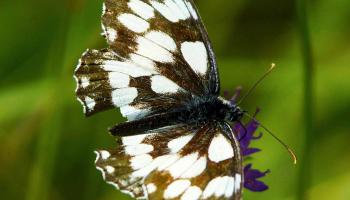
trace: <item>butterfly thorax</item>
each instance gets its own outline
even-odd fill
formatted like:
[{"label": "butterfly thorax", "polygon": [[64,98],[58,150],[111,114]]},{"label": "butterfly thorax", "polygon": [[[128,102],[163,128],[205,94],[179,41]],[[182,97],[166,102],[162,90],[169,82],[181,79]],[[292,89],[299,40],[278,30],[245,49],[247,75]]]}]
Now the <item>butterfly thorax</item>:
[{"label": "butterfly thorax", "polygon": [[240,108],[240,107],[233,103],[224,99],[224,98],[220,97],[216,97],[202,103],[200,103],[196,105],[191,106],[187,111],[182,111],[185,113],[189,113],[188,115],[184,116],[185,120],[188,121],[196,121],[198,122],[212,120],[223,120],[232,122],[237,121],[238,121],[242,118],[243,114],[243,112]]},{"label": "butterfly thorax", "polygon": [[219,100],[221,100],[223,104],[223,112],[225,113],[225,117],[224,119],[231,122],[240,121],[244,114],[244,110],[243,112],[240,107],[231,101],[228,101],[220,97],[219,96]]}]

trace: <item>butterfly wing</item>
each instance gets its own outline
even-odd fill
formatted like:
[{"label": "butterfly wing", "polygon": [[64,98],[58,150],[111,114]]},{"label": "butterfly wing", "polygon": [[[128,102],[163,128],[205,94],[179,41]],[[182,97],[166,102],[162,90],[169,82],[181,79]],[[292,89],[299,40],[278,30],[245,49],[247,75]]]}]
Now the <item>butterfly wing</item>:
[{"label": "butterfly wing", "polygon": [[76,69],[75,75],[78,85],[76,92],[79,101],[83,104],[85,114],[89,116],[95,113],[115,107],[120,107],[121,113],[130,120],[141,118],[146,115],[153,112],[163,112],[174,107],[178,107],[190,99],[189,93],[170,80],[151,69],[134,63],[132,61],[121,58],[115,52],[110,49],[102,50],[89,50],[84,53],[80,61],[79,67]]},{"label": "butterfly wing", "polygon": [[89,50],[84,53],[76,70],[75,75],[78,84],[77,91],[78,99],[83,103],[86,115],[91,115],[97,112],[115,107],[120,107],[122,114],[130,120],[138,119],[150,114],[167,111],[171,108],[179,107],[196,98],[204,98],[219,94],[219,82],[215,58],[206,32],[192,1],[178,0],[105,0],[102,19],[103,31],[109,45],[109,49],[101,50]]},{"label": "butterfly wing", "polygon": [[184,199],[188,200],[205,199],[240,199],[242,186],[242,177],[241,158],[237,140],[235,139],[229,126],[225,123],[212,122],[205,125],[197,125],[183,124],[151,131],[146,134],[126,137],[122,137],[118,140],[120,144],[118,148],[114,150],[103,150],[97,151],[96,167],[103,172],[105,180],[119,189],[137,198],[147,198],[151,200],[166,199]]}]

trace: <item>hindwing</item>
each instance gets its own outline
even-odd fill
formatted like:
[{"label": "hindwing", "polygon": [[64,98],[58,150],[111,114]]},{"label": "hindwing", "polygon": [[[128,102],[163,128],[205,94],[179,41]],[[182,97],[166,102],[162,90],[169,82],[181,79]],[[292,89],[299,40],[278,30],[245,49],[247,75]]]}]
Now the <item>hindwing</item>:
[{"label": "hindwing", "polygon": [[219,123],[213,122],[201,126],[195,125],[183,124],[150,131],[146,134],[118,138],[120,142],[118,148],[113,150],[101,150],[97,151],[96,167],[103,172],[105,180],[122,191],[129,194],[137,198],[146,198],[151,200],[168,199],[181,199],[185,200],[208,199],[240,199],[242,187],[242,178],[241,157],[237,141],[234,137],[229,126],[225,123]]}]

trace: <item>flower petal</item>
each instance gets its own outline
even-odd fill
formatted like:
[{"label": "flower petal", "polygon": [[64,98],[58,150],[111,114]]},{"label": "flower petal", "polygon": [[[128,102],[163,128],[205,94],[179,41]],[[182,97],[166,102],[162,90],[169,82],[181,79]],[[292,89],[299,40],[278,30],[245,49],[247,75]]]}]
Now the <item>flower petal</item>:
[{"label": "flower petal", "polygon": [[244,187],[252,191],[256,192],[260,192],[264,191],[268,189],[268,186],[264,183],[260,181],[256,180],[249,180],[244,182]]},{"label": "flower petal", "polygon": [[242,151],[242,155],[245,156],[249,156],[250,155],[261,151],[261,149],[255,148],[248,148],[243,150]]}]

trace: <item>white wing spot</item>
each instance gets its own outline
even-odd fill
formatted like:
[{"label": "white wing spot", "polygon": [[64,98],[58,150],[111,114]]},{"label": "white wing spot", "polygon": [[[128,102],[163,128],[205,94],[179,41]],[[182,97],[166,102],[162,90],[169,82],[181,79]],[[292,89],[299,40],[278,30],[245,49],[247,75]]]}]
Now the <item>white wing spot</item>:
[{"label": "white wing spot", "polygon": [[233,148],[231,144],[222,134],[219,134],[215,136],[211,142],[208,152],[208,156],[210,160],[217,163],[234,157],[234,153]]},{"label": "white wing spot", "polygon": [[242,178],[241,174],[236,174],[235,177],[235,187],[234,190],[236,194],[241,188],[240,189],[241,186]]},{"label": "white wing spot", "polygon": [[101,158],[104,160],[108,159],[111,155],[108,151],[103,150],[101,151],[100,152]]},{"label": "white wing spot", "polygon": [[203,42],[196,41],[198,42],[185,42],[181,44],[181,51],[183,56],[186,61],[194,71],[202,75],[205,75],[207,71],[208,67],[208,57],[207,50]]},{"label": "white wing spot", "polygon": [[150,1],[151,5],[164,17],[168,20],[174,23],[178,22],[179,20],[179,16],[176,16],[170,8],[166,5],[162,3],[154,1],[155,0],[151,0],[153,1]]},{"label": "white wing spot", "polygon": [[126,27],[132,31],[136,32],[137,33],[142,33],[148,30],[150,26],[150,25],[148,22],[141,18],[135,15],[127,13],[124,13],[117,17],[118,20]]},{"label": "white wing spot", "polygon": [[159,165],[158,167],[158,171],[163,171],[173,164],[180,159],[180,156],[177,154],[172,154],[168,155],[165,155],[164,158],[164,162]]},{"label": "white wing spot", "polygon": [[191,134],[177,138],[174,139],[170,141],[167,145],[170,150],[171,153],[176,153],[182,149],[185,145],[189,143],[192,138],[193,138],[194,134]]},{"label": "white wing spot", "polygon": [[147,192],[150,194],[154,193],[157,189],[156,185],[152,183],[148,184],[147,183],[146,189],[147,187]]},{"label": "white wing spot", "polygon": [[224,195],[225,195],[225,191],[229,180],[229,177],[227,176],[223,176],[225,177],[221,177],[218,185],[216,189],[215,194],[216,197],[220,197]]},{"label": "white wing spot", "polygon": [[158,74],[154,71],[156,70],[155,63],[151,60],[143,56],[142,56],[135,54],[134,55],[133,53],[129,55],[131,60],[136,64],[139,66],[140,66],[149,70],[153,72],[151,73]]},{"label": "white wing spot", "polygon": [[121,88],[123,89],[118,89],[113,91],[112,94],[112,101],[115,106],[119,107],[127,105],[134,101],[138,94],[138,92],[136,88]]},{"label": "white wing spot", "polygon": [[109,75],[109,82],[112,88],[114,89],[121,88],[125,88],[129,86],[130,78],[128,75],[117,72],[109,72],[108,77]]},{"label": "white wing spot", "polygon": [[205,171],[207,164],[207,159],[206,157],[202,157],[198,159],[185,173],[181,175],[181,178],[193,178],[200,175],[201,174]]},{"label": "white wing spot", "polygon": [[192,16],[196,21],[197,19],[198,21],[199,17],[193,6],[192,6],[190,2],[186,1],[186,6],[187,4],[188,9],[190,12]]},{"label": "white wing spot", "polygon": [[141,155],[143,154],[147,154],[153,151],[154,149],[152,145],[146,144],[144,144],[140,143],[142,144],[132,145],[126,146],[125,149],[126,154],[133,156]]},{"label": "white wing spot", "polygon": [[224,196],[228,198],[232,196],[233,194],[234,187],[234,183],[235,179],[233,177],[229,176],[225,176],[221,177],[217,177],[211,180],[206,187],[203,193],[203,198],[205,198],[205,199],[215,195],[215,197],[219,197]]},{"label": "white wing spot", "polygon": [[155,43],[141,36],[139,36],[136,41],[138,45],[138,48],[136,53],[143,56],[155,61],[157,61],[163,63],[171,63],[175,60],[174,59],[171,53],[167,50]]},{"label": "white wing spot", "polygon": [[168,166],[173,162],[175,162],[178,157],[177,155],[165,155],[155,158],[152,162],[152,163],[143,168],[132,173],[131,177],[145,177],[154,170],[158,168],[159,171],[163,171],[159,169],[162,167],[166,167]]},{"label": "white wing spot", "polygon": [[107,36],[107,40],[110,42],[114,42],[117,38],[117,31],[114,29],[110,27],[108,27],[104,30],[106,31],[105,34]]},{"label": "white wing spot", "polygon": [[94,108],[96,104],[95,100],[87,96],[85,98],[85,103],[89,111],[95,110],[94,109]]},{"label": "white wing spot", "polygon": [[133,77],[150,76],[150,75],[155,74],[152,70],[148,69],[131,62],[122,62],[114,60],[110,60],[112,61],[104,61],[101,66],[105,71],[112,72],[118,72],[123,73],[129,75]]},{"label": "white wing spot", "polygon": [[177,47],[175,41],[167,34],[163,32],[159,31],[151,31],[145,35],[145,39],[146,38],[150,40],[164,48],[172,52],[176,51]]},{"label": "white wing spot", "polygon": [[213,179],[207,184],[207,185],[203,193],[202,197],[205,199],[206,199],[214,195],[217,188],[221,180],[221,177],[217,177]]},{"label": "white wing spot", "polygon": [[197,161],[199,153],[197,152],[195,153],[194,153],[187,155],[183,157],[178,160],[167,169],[173,178],[175,179],[179,177],[184,173]]},{"label": "white wing spot", "polygon": [[90,84],[89,78],[88,77],[85,77],[81,78],[81,85],[83,88],[87,88]]},{"label": "white wing spot", "polygon": [[189,17],[185,15],[177,4],[172,0],[164,0],[165,5],[169,8],[174,15],[175,16],[179,19],[177,20],[183,20]]},{"label": "white wing spot", "polygon": [[171,199],[175,198],[179,196],[189,187],[190,187],[191,183],[189,180],[176,180],[168,186],[164,192],[164,199]]},{"label": "white wing spot", "polygon": [[143,155],[139,155],[131,158],[130,163],[132,164],[130,164],[133,169],[136,170],[140,169],[146,166],[152,162],[153,158],[148,154],[141,154]]},{"label": "white wing spot", "polygon": [[225,196],[226,198],[230,198],[233,194],[235,187],[235,178],[233,177],[229,177],[225,191]]},{"label": "white wing spot", "polygon": [[186,5],[183,0],[174,0],[174,1],[178,6],[182,12],[185,16],[187,18],[188,18],[192,15],[189,13],[189,11]]},{"label": "white wing spot", "polygon": [[192,186],[188,188],[185,193],[181,196],[181,200],[198,200],[200,197],[202,193],[202,191],[199,187],[195,186]]},{"label": "white wing spot", "polygon": [[149,5],[146,3],[139,0],[130,0],[128,4],[128,5],[131,9],[134,12],[141,17],[146,20],[154,17],[155,16],[154,12],[154,8]]},{"label": "white wing spot", "polygon": [[184,20],[190,17],[190,14],[185,4],[179,0],[171,1],[173,0],[164,0],[164,3],[161,3],[153,0],[150,2],[155,9],[165,18],[171,22],[175,23],[181,21],[179,20]]},{"label": "white wing spot", "polygon": [[131,106],[127,105],[129,106],[124,106],[120,108],[120,110],[121,114],[125,117],[130,121],[142,118],[150,113],[150,109],[142,108],[144,109],[139,109],[135,107]]},{"label": "white wing spot", "polygon": [[106,166],[105,168],[107,172],[107,173],[111,174],[115,172],[115,168],[111,166]]},{"label": "white wing spot", "polygon": [[142,143],[142,141],[150,134],[142,134],[140,135],[130,136],[122,137],[122,141],[123,145],[127,146],[128,145],[136,145]]},{"label": "white wing spot", "polygon": [[177,84],[167,78],[163,76],[157,75],[151,77],[151,87],[154,92],[162,94],[163,93],[177,93],[180,88]]}]

